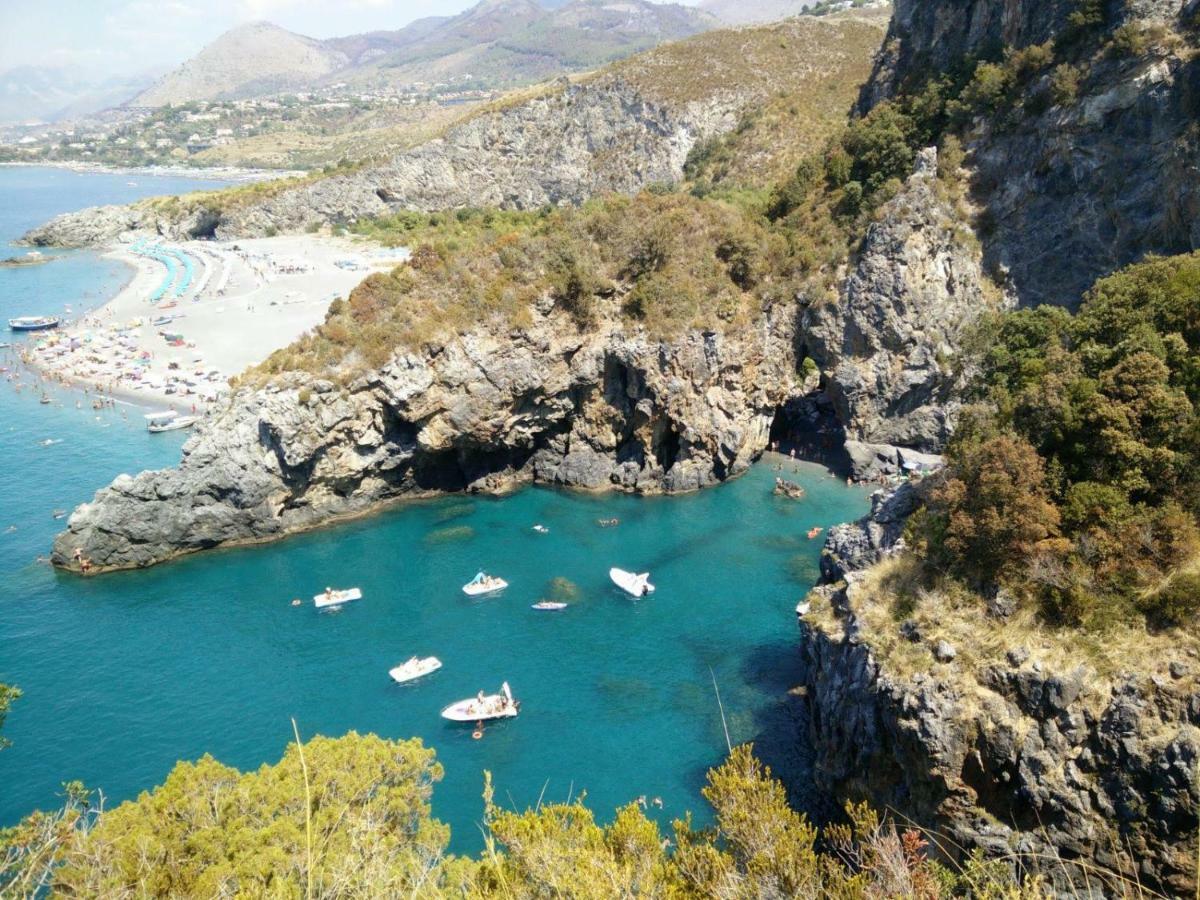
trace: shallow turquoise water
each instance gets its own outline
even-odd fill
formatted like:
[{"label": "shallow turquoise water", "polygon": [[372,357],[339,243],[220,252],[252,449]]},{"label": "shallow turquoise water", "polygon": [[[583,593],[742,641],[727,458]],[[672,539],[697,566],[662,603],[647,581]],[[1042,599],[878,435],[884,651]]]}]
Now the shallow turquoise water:
[{"label": "shallow turquoise water", "polygon": [[[725,741],[711,680],[717,678],[733,741],[756,739],[767,760],[792,766],[803,761],[783,696],[795,680],[795,604],[815,578],[819,545],[803,532],[862,514],[867,497],[814,466],[789,464],[810,493],[800,504],[772,497],[773,466],[762,464],[734,483],[682,499],[587,496],[533,488],[503,499],[457,497],[398,506],[381,515],[263,547],[214,552],[145,571],[85,580],[61,576],[34,562],[61,525],[49,511],[70,508],[120,472],[174,463],[181,438],[149,435],[122,415],[75,408],[76,394],[55,392],[62,405],[40,406],[32,392],[0,383],[0,678],[25,690],[4,730],[15,746],[0,753],[0,825],[54,802],[60,781],[77,778],[103,789],[110,805],[160,782],[176,760],[208,753],[242,768],[277,759],[291,735],[292,715],[304,734],[370,730],[389,737],[420,736],[436,748],[448,774],[435,793],[435,813],[452,825],[456,850],[477,848],[483,768],[494,772],[498,797],[519,807],[584,791],[602,817],[640,794],[664,798],[663,819],[705,809],[698,792],[706,769],[721,759]],[[26,270],[0,270],[0,312],[9,316],[14,294],[24,313],[55,309],[79,291],[84,273],[107,279],[106,265],[83,253],[79,259]],[[524,706],[520,718],[488,727],[482,741],[437,717],[441,706],[507,680]],[[408,687],[391,684],[386,670],[414,653],[440,656],[444,669]],[[658,593],[638,602],[618,592],[606,578],[611,565],[652,573]],[[366,598],[336,614],[318,613],[307,600],[326,585],[360,585]],[[505,577],[511,588],[493,599],[469,601],[459,589],[480,567]],[[577,592],[563,613],[535,613],[529,605],[549,595],[551,578],[568,578]],[[53,199],[64,209],[95,202],[87,177]],[[33,193],[33,223],[55,211],[43,194]],[[15,177],[0,169],[0,211]],[[0,240],[21,229],[0,219]],[[613,517],[621,525],[602,529],[596,519]]]}]

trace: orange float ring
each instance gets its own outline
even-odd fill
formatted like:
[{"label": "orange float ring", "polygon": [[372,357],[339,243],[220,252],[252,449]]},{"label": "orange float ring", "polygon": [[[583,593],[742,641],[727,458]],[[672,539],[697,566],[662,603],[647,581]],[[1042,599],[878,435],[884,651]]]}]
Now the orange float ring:
[{"label": "orange float ring", "polygon": [[475,730],[472,734],[472,739],[478,740],[482,738],[483,734],[483,730]]}]

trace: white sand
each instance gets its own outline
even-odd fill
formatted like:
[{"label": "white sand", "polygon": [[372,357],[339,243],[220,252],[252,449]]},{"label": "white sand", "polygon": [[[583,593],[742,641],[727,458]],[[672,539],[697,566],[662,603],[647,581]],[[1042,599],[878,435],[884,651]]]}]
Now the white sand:
[{"label": "white sand", "polygon": [[[48,333],[26,353],[26,360],[50,376],[92,387],[103,393],[186,410],[228,390],[228,380],[321,323],[333,298],[346,296],[369,272],[391,269],[404,255],[347,239],[308,235],[221,242],[162,243],[163,247],[184,252],[194,261],[193,281],[181,298],[169,291],[157,305],[148,302],[167,273],[162,263],[134,254],[128,245],[112,249],[108,255],[130,264],[136,270],[132,280],[112,301],[63,329]],[[183,346],[170,346],[163,333],[182,335]],[[152,325],[153,318],[174,316],[168,324]],[[341,268],[334,263],[352,264],[353,268]]]}]

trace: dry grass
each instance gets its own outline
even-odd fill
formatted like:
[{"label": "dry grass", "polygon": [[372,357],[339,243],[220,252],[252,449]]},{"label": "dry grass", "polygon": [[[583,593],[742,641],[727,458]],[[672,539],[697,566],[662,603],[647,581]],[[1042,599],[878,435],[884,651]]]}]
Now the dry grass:
[{"label": "dry grass", "polygon": [[239,139],[228,145],[210,148],[196,155],[194,160],[205,165],[247,165],[293,169],[311,169],[345,160],[384,159],[435,138],[485,104],[477,102],[454,106],[429,103],[400,108],[385,115],[376,111],[357,117],[350,124],[323,132],[307,128],[288,128]]},{"label": "dry grass", "polygon": [[[1009,666],[1005,655],[1010,648],[1023,647],[1029,651],[1029,664],[1040,662],[1047,672],[1068,672],[1083,664],[1088,670],[1088,693],[1083,702],[1102,703],[1116,678],[1128,673],[1169,679],[1170,662],[1200,656],[1200,635],[1186,628],[1155,632],[1133,622],[1116,624],[1101,632],[1047,625],[1032,609],[1022,609],[1006,620],[986,615],[984,600],[951,580],[929,585],[914,557],[906,555],[877,564],[849,589],[850,602],[859,620],[862,636],[889,672],[901,677],[932,671],[947,672],[947,667],[936,662],[929,648],[944,639],[958,651],[953,669],[977,677],[989,666]],[[840,635],[843,628],[826,601],[815,602],[806,620],[832,636]],[[923,639],[915,644],[899,634],[900,622],[911,619],[917,623]]]}]

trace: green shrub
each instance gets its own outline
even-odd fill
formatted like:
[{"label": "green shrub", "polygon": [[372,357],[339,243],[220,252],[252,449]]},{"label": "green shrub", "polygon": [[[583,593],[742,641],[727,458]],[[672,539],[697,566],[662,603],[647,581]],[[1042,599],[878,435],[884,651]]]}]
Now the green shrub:
[{"label": "green shrub", "polygon": [[1200,574],[1181,574],[1175,576],[1163,587],[1143,600],[1140,607],[1151,622],[1160,627],[1185,627],[1194,625],[1200,615]]},{"label": "green shrub", "polygon": [[1054,105],[1067,106],[1074,104],[1078,97],[1079,88],[1082,76],[1081,71],[1073,65],[1064,63],[1055,67],[1051,74],[1049,81],[1049,96]]}]

